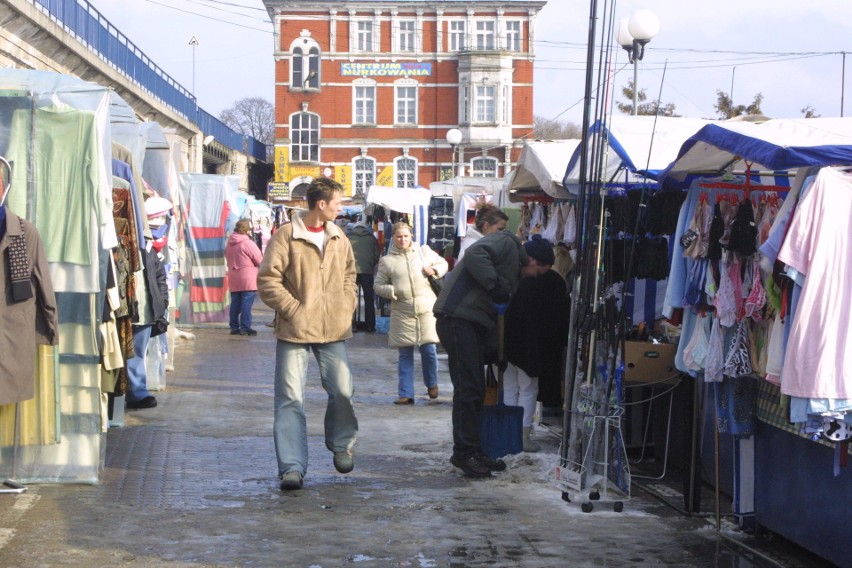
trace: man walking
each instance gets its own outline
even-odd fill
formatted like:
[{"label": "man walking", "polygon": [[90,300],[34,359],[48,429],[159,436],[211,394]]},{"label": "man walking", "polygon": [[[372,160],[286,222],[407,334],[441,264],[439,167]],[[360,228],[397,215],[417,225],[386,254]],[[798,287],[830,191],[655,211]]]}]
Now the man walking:
[{"label": "man walking", "polygon": [[[346,234],[352,246],[356,264],[356,283],[363,290],[364,306],[364,329],[369,332],[375,332],[376,321],[375,316],[375,304],[374,281],[377,266],[380,258],[380,254],[378,242],[368,224],[364,222],[357,222],[348,226]],[[357,319],[353,313],[353,332],[357,329]]]},{"label": "man walking", "polygon": [[281,227],[269,242],[258,275],[258,289],[261,300],[276,311],[276,346],[274,437],[281,490],[301,489],[307,469],[308,453],[304,394],[309,352],[313,352],[318,364],[322,384],[328,394],[324,424],[326,446],[334,455],[334,467],[341,473],[348,473],[354,468],[352,451],[358,428],[352,402],[353,384],[348,361],[345,340],[351,337],[351,318],[356,302],[354,255],[349,241],[334,221],[341,208],[342,185],[328,178],[318,178],[310,184],[306,195],[309,211],[294,216],[291,223]]},{"label": "man walking", "polygon": [[520,242],[515,236],[503,231],[499,231],[483,236],[467,250],[465,256],[446,277],[444,286],[434,307],[437,320],[437,331],[442,345],[448,354],[449,372],[454,389],[452,416],[454,446],[451,463],[462,470],[468,477],[481,478],[491,476],[491,471],[502,471],[507,467],[502,460],[495,460],[485,455],[481,448],[480,431],[480,415],[483,404],[485,379],[484,364],[495,359],[497,343],[497,308],[503,309],[518,286],[519,278],[536,276],[544,272],[545,268],[528,256]]}]

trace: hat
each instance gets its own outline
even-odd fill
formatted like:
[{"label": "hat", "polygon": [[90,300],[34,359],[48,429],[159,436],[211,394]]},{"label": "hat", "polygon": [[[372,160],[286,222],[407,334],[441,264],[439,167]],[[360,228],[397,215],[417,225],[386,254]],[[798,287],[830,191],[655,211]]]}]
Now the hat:
[{"label": "hat", "polygon": [[555,259],[552,243],[546,239],[537,234],[532,236],[531,240],[524,243],[524,248],[528,256],[545,265],[554,265]]}]

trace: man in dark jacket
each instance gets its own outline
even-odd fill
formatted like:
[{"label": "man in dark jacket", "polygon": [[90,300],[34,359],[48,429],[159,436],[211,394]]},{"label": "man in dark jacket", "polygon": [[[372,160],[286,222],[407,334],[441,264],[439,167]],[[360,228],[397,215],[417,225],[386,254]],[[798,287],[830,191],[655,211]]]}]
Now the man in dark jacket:
[{"label": "man in dark jacket", "polygon": [[448,355],[450,376],[454,387],[452,416],[454,445],[451,463],[470,477],[482,478],[491,476],[491,472],[505,469],[505,462],[487,457],[481,449],[480,430],[480,415],[483,403],[485,378],[484,365],[493,358],[497,343],[497,309],[503,309],[518,286],[520,277],[538,276],[547,269],[526,254],[520,242],[515,236],[503,231],[483,236],[467,250],[464,257],[445,278],[444,286],[434,306],[439,338]]},{"label": "man in dark jacket", "polygon": [[[364,308],[364,319],[365,329],[369,332],[375,332],[375,302],[374,283],[375,273],[380,257],[379,245],[371,229],[363,221],[349,226],[346,232],[352,246],[356,264],[356,283],[363,290]],[[353,324],[358,323],[353,314]],[[356,331],[355,324],[352,331]]]}]

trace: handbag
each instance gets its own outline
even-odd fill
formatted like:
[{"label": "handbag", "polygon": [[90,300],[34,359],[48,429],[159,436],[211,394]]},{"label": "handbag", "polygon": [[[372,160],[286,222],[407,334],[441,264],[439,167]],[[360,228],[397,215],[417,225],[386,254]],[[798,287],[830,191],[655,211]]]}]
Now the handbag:
[{"label": "handbag", "polygon": [[[443,279],[438,277],[434,275],[428,275],[427,279],[432,290],[436,297],[440,294],[443,286]],[[421,263],[425,269],[425,261],[421,247],[418,249],[421,259]]]}]

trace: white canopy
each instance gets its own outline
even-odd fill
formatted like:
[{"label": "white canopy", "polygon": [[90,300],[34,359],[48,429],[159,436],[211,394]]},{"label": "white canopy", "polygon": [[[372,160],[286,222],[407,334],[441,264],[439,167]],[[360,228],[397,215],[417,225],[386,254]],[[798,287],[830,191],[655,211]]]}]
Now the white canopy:
[{"label": "white canopy", "polygon": [[506,187],[511,201],[518,201],[525,196],[544,193],[555,198],[567,198],[571,196],[563,187],[562,181],[569,159],[580,144],[580,139],[566,139],[564,140],[538,140],[526,142],[519,158],[516,169],[510,174]]},{"label": "white canopy", "polygon": [[[803,118],[799,119],[774,119],[761,123],[739,122],[716,122],[706,125],[686,140],[682,145],[673,163],[668,166],[661,176],[683,181],[689,173],[696,172],[714,174],[750,169],[755,172],[768,172],[792,170],[802,167],[852,164],[852,118]],[[744,162],[750,162],[750,168]]]},{"label": "white canopy", "polygon": [[[703,127],[714,122],[709,120],[674,117],[650,116],[612,116],[607,123],[597,122],[590,128],[589,151],[599,146],[600,137],[605,137],[604,151],[608,153],[605,158],[605,169],[602,176],[604,182],[611,183],[621,174],[625,175],[620,182],[633,182],[642,181],[642,176],[658,180],[660,172],[668,166],[677,156],[678,151],[686,140]],[[579,193],[581,147],[577,146],[571,157],[564,175],[564,185],[574,194]]]},{"label": "white canopy", "polygon": [[430,191],[424,188],[397,188],[372,185],[368,191],[366,199],[367,203],[375,204],[394,211],[402,213],[413,214],[416,207],[421,206],[428,207],[432,195]]}]

